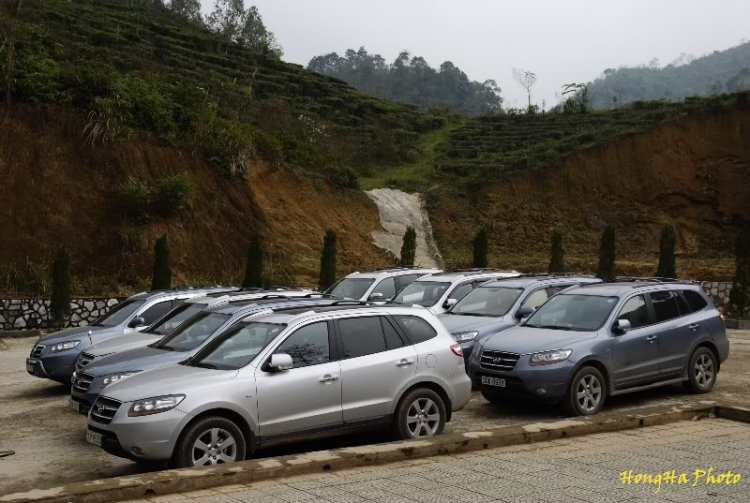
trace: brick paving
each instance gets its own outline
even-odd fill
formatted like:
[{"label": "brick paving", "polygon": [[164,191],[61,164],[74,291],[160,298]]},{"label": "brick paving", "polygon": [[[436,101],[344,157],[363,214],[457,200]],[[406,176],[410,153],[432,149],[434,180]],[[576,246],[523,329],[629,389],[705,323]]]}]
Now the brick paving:
[{"label": "brick paving", "polygon": [[[627,503],[649,502],[664,503],[743,503],[750,502],[750,425],[721,419],[703,419],[641,429],[591,435],[583,437],[399,462],[385,465],[271,480],[245,485],[236,485],[172,495],[158,496],[132,503],[392,503]],[[685,471],[687,480],[671,485],[665,476],[658,493],[656,484],[635,484],[638,474],[661,474],[672,470],[676,472],[675,482],[679,482],[679,474]],[[698,469],[707,471],[712,468],[713,481],[728,469],[742,478],[735,484],[705,484],[708,475],[702,476],[696,485],[694,471]],[[621,482],[621,473],[632,471],[631,484]]]}]

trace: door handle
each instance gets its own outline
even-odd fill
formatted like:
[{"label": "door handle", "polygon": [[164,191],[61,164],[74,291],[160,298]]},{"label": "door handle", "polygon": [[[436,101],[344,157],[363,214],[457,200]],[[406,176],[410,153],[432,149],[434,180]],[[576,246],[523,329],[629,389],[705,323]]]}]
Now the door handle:
[{"label": "door handle", "polygon": [[657,337],[656,335],[652,335],[650,336],[649,336],[645,339],[650,343],[654,343],[656,341]]},{"label": "door handle", "polygon": [[700,326],[698,323],[696,323],[688,326],[688,328],[692,331],[697,331]]},{"label": "door handle", "polygon": [[405,367],[410,365],[414,363],[415,362],[411,359],[408,359],[404,358],[396,363],[397,366],[400,367]]},{"label": "door handle", "polygon": [[328,374],[318,379],[322,383],[326,383],[333,382],[337,380],[338,380],[338,376],[335,376]]}]

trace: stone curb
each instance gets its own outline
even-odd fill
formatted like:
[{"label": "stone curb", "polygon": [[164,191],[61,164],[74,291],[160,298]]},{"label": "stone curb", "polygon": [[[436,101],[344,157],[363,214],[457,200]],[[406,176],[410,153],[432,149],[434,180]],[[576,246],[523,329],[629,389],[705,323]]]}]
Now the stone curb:
[{"label": "stone curb", "polygon": [[728,419],[741,418],[750,419],[750,409],[718,406],[715,402],[706,401],[698,404],[647,408],[634,412],[511,426],[475,432],[446,434],[429,440],[413,440],[321,451],[256,460],[251,460],[224,466],[180,469],[77,483],[44,490],[36,489],[26,492],[0,496],[0,503],[99,503],[131,500],[233,484],[245,484],[278,477],[308,474],[446,454],[458,453],[579,436],[588,434],[660,425],[678,421],[706,417],[715,414]]}]

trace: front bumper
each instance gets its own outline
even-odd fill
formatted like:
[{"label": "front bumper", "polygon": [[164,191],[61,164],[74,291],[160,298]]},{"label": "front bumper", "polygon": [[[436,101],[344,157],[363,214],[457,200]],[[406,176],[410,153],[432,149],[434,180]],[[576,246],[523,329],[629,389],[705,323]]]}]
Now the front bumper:
[{"label": "front bumper", "polygon": [[59,354],[43,354],[39,357],[26,359],[26,369],[29,374],[37,377],[55,380],[64,384],[69,384],[72,375],[75,369],[75,363],[80,353],[75,347],[73,350],[65,351]]},{"label": "front bumper", "polygon": [[[482,367],[477,359],[470,358],[467,371],[469,376],[476,387],[480,388],[483,393],[494,397],[521,398],[531,398],[541,401],[558,401],[565,396],[574,368],[574,363],[567,361],[548,365],[530,366],[527,362],[527,357],[522,357],[518,362],[513,370],[508,372],[500,372]],[[505,387],[491,386],[482,383],[482,376],[490,376],[505,379]]]}]

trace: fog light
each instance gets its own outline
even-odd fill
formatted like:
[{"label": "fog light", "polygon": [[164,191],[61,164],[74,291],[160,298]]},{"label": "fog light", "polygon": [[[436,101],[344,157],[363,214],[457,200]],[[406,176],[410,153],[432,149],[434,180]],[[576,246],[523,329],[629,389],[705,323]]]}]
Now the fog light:
[{"label": "fog light", "polygon": [[546,394],[546,390],[543,388],[539,388],[535,391],[540,395],[544,395]]},{"label": "fog light", "polygon": [[140,448],[136,446],[135,446],[131,449],[134,455],[141,456],[144,454],[144,451]]}]

